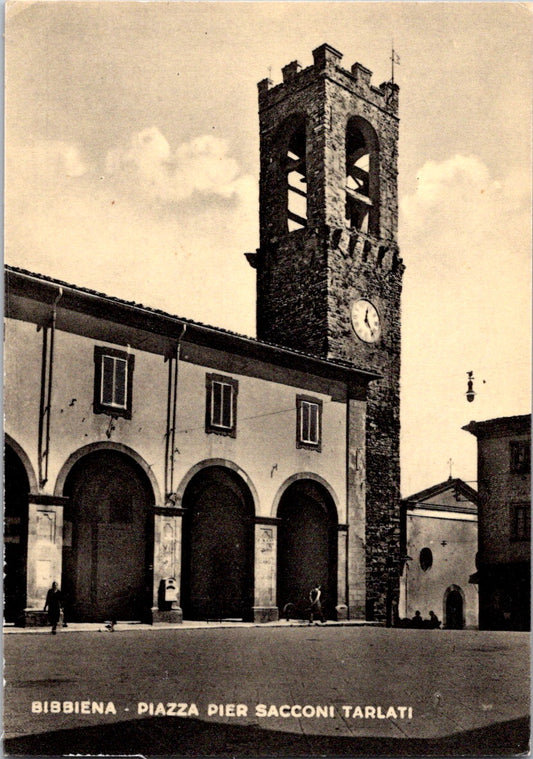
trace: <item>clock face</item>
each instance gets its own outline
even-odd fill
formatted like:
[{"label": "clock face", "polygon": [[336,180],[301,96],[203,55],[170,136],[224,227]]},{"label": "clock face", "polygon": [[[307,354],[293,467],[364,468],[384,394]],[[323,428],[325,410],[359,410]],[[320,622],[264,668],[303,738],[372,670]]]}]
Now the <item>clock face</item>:
[{"label": "clock face", "polygon": [[377,310],[373,304],[368,300],[364,299],[359,299],[352,304],[351,311],[351,320],[353,328],[357,336],[366,343],[374,343],[380,338],[381,332],[381,321]]}]

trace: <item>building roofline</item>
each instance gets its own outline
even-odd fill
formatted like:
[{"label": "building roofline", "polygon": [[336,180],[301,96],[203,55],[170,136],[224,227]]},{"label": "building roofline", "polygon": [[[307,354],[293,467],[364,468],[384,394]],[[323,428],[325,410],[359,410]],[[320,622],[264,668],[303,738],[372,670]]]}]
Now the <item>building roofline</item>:
[{"label": "building roofline", "polygon": [[[438,504],[424,504],[423,501],[437,496],[453,488],[456,493],[460,494],[473,503],[477,505],[478,497],[477,491],[460,478],[449,478],[447,480],[418,492],[408,497],[402,499],[402,504],[414,506],[418,505],[422,508],[430,505],[434,507],[441,506]],[[449,508],[444,505],[440,508]],[[461,508],[458,504],[458,508]]]},{"label": "building roofline", "polygon": [[73,311],[88,313],[99,318],[161,334],[173,339],[178,339],[184,326],[188,327],[186,341],[251,357],[261,360],[319,375],[366,384],[381,377],[378,373],[357,368],[348,362],[323,358],[216,327],[175,315],[131,301],[122,299],[13,266],[5,265],[5,292],[6,310],[9,316],[9,299],[12,294],[52,304],[56,298],[58,288],[62,289],[61,307]]},{"label": "building roofline", "polygon": [[477,491],[460,478],[448,478],[447,480],[418,492],[401,500],[405,502],[410,501],[418,501],[433,497],[452,488],[460,492],[465,496],[473,500],[473,502],[477,502],[478,495]]},{"label": "building roofline", "polygon": [[479,422],[473,421],[461,428],[478,438],[488,438],[502,435],[503,434],[525,434],[531,431],[531,414],[513,416],[496,418]]}]

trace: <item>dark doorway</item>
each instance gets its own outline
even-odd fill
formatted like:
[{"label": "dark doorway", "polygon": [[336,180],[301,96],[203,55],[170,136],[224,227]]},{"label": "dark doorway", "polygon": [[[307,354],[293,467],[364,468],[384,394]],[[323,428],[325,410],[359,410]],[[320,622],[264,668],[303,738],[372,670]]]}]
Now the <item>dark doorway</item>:
[{"label": "dark doorway", "polygon": [[464,624],[463,605],[463,599],[460,591],[456,589],[453,589],[448,592],[445,603],[446,607],[446,629],[463,629]]},{"label": "dark doorway", "polygon": [[311,480],[299,480],[288,487],[282,497],[278,510],[278,516],[281,520],[278,527],[278,605],[281,614],[287,603],[294,604],[293,615],[301,618],[306,616],[309,605],[309,591],[316,583],[321,585],[324,611],[327,617],[334,618],[337,601],[337,540],[338,524],[335,506],[330,496],[324,487]]},{"label": "dark doorway", "polygon": [[249,619],[252,614],[254,583],[254,503],[249,489],[239,476],[232,471],[223,467],[214,466],[203,469],[195,475],[187,487],[183,499],[184,506],[181,599],[184,616],[189,619],[224,618]]},{"label": "dark doorway", "polygon": [[24,466],[19,457],[10,446],[6,444],[5,451],[5,495],[4,528],[4,617],[7,622],[16,622],[26,606],[26,575],[27,557],[29,480]]},{"label": "dark doorway", "polygon": [[78,621],[139,620],[146,618],[152,598],[153,516],[153,491],[146,475],[134,461],[118,451],[101,450],[86,455],[74,465],[66,480],[64,494],[70,498],[69,505],[65,507],[64,519],[65,523],[64,536],[62,587],[67,618]]}]

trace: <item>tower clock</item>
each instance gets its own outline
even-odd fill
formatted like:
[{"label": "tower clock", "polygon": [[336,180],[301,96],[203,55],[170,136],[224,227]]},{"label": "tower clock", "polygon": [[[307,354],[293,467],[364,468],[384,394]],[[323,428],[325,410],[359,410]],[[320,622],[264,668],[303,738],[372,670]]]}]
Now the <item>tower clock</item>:
[{"label": "tower clock", "polygon": [[400,301],[403,267],[397,243],[398,200],[397,196],[398,86],[389,82],[374,87],[369,69],[356,62],[349,71],[340,66],[342,55],[326,43],[313,52],[314,64],[303,70],[296,60],[283,68],[283,82],[275,87],[268,79],[259,82],[260,152],[260,248],[250,261],[257,271],[257,338],[332,359],[351,362],[355,367],[379,373],[380,379],[370,383],[367,399],[366,453],[366,579],[364,615],[370,619],[389,620],[398,591],[399,551],[399,437]]}]

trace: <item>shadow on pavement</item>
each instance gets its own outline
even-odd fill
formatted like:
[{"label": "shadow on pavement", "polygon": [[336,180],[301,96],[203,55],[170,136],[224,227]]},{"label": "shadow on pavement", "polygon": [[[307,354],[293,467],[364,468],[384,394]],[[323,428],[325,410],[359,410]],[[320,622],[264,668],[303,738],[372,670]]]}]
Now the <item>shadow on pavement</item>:
[{"label": "shadow on pavement", "polygon": [[205,722],[197,719],[156,717],[45,733],[8,739],[4,741],[4,755],[49,757],[67,754],[141,754],[147,757],[164,756],[288,756],[399,756],[514,755],[529,752],[529,717],[522,718],[490,725],[486,727],[454,734],[438,739],[383,738],[363,737],[359,738],[307,735],[272,731],[253,726],[234,725]]}]

